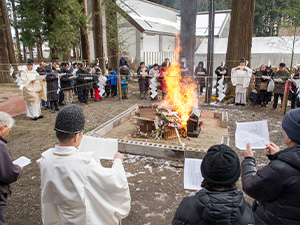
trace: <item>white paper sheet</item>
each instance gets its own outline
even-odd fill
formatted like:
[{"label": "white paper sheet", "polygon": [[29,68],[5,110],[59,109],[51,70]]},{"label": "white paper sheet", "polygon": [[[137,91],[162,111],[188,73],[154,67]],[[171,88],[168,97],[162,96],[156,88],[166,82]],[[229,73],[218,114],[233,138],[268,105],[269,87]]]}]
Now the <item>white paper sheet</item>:
[{"label": "white paper sheet", "polygon": [[97,160],[104,159],[108,159],[113,160],[114,156],[118,151],[118,141],[117,139],[103,138],[84,135],[80,144],[79,149],[85,151],[90,152],[94,152],[94,158]]},{"label": "white paper sheet", "polygon": [[184,189],[195,190],[200,190],[203,179],[201,172],[201,167],[202,159],[186,158],[185,157],[184,170]]},{"label": "white paper sheet", "polygon": [[262,76],[263,79],[267,79],[270,80],[272,78],[269,76]]},{"label": "white paper sheet", "polygon": [[24,167],[30,164],[31,163],[31,159],[28,158],[24,156],[22,156],[20,157],[12,162],[14,163],[12,164],[16,164],[20,166]]},{"label": "white paper sheet", "polygon": [[267,121],[265,120],[261,121],[252,122],[240,123],[236,123],[235,142],[236,147],[240,149],[241,150],[246,150],[246,146],[248,142],[251,144],[252,149],[262,149],[266,148],[266,144],[270,143],[269,135]]},{"label": "white paper sheet", "polygon": [[35,80],[42,80],[46,79],[46,75],[36,75],[35,78]]},{"label": "white paper sheet", "polygon": [[284,81],[280,78],[276,79],[273,80],[276,82],[282,82]]}]

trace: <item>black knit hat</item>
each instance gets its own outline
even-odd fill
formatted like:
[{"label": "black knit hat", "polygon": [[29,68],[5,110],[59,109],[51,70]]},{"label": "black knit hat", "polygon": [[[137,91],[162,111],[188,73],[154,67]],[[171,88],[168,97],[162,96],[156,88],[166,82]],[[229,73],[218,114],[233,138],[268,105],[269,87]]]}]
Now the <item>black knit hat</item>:
[{"label": "black knit hat", "polygon": [[55,126],[54,130],[65,133],[74,133],[74,134],[82,132],[84,130],[85,120],[83,110],[80,106],[74,104],[70,104],[61,108],[58,113],[56,119]]},{"label": "black knit hat", "polygon": [[287,112],[283,118],[282,123],[282,127],[283,129],[286,133],[290,140],[298,144],[300,144],[300,134],[299,136],[300,128],[300,108],[296,108],[298,109],[293,109],[288,112],[288,114]]},{"label": "black knit hat", "polygon": [[245,58],[243,56],[240,60],[240,62],[246,62]]},{"label": "black knit hat", "polygon": [[32,58],[28,58],[27,61],[27,65],[33,65],[33,61],[34,62]]},{"label": "black knit hat", "polygon": [[241,171],[239,159],[235,151],[226,145],[214,145],[209,149],[202,162],[201,167],[201,172],[205,180],[210,183],[217,185],[230,185],[235,183],[239,179]]}]

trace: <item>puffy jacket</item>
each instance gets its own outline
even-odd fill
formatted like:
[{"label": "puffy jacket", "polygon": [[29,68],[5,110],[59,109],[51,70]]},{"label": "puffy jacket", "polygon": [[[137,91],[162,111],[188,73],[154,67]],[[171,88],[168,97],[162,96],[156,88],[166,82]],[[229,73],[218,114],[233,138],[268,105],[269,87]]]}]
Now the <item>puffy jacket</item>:
[{"label": "puffy jacket", "polygon": [[6,140],[4,139],[0,136],[0,209],[2,209],[6,206],[8,197],[11,193],[9,186],[9,184],[10,184],[16,181],[21,175],[21,170],[19,166],[12,163],[12,157],[7,145],[6,144]]},{"label": "puffy jacket", "polygon": [[69,71],[68,71],[64,68],[62,68],[62,73],[65,73],[65,75],[62,75],[60,80],[61,84],[61,89],[64,91],[73,89],[72,88],[72,80],[69,80],[70,77],[74,75]]},{"label": "puffy jacket", "polygon": [[256,224],[300,224],[300,145],[296,146],[290,147],[276,153],[276,154],[268,156],[271,161],[268,165],[257,171],[255,159],[251,157],[246,157],[242,163],[242,180],[243,190],[251,197],[258,201],[258,205],[254,213]]},{"label": "puffy jacket", "polygon": [[175,214],[174,218],[172,222],[173,225],[185,225],[218,224],[227,224],[225,225],[234,224],[238,225],[249,224],[254,224],[254,219],[251,207],[245,200],[243,196],[243,193],[235,189],[225,190],[226,191],[209,190],[204,188],[192,196],[190,196],[183,199],[178,208]]},{"label": "puffy jacket", "polygon": [[46,74],[47,90],[47,99],[51,101],[57,101],[59,97],[57,92],[59,87],[58,77],[58,72],[55,67],[54,69],[51,64],[50,64],[46,66],[45,70]]},{"label": "puffy jacket", "polygon": [[109,82],[110,80],[110,84],[113,85],[117,85],[118,79],[118,74],[114,71],[111,73],[110,74],[108,80]]},{"label": "puffy jacket", "polygon": [[77,79],[76,77],[76,81],[77,89],[80,90],[86,90],[90,89],[90,84],[91,80],[85,80],[85,78],[90,76],[88,72],[84,69],[85,70],[82,70],[79,68],[76,73]]}]

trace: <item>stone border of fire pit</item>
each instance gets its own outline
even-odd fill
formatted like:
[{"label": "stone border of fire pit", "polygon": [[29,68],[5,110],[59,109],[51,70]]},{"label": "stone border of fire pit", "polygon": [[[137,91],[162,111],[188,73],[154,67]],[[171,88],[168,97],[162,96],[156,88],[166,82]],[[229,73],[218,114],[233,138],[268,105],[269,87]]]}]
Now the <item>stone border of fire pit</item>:
[{"label": "stone border of fire pit", "polygon": [[[169,145],[147,142],[142,142],[130,140],[122,140],[118,139],[118,146],[119,152],[130,154],[148,156],[152,157],[163,158],[182,161],[186,158],[203,158],[208,150],[206,150],[186,147]],[[87,135],[104,137],[108,133],[123,122],[130,117],[134,116],[139,109],[139,105],[136,104],[120,114],[91,131],[87,133]],[[227,128],[228,124],[228,112],[217,113],[219,112],[211,112],[203,111],[200,116],[206,115],[203,117],[219,118],[222,122],[222,128]],[[228,145],[229,143],[229,139],[227,136],[223,136],[221,142]]]}]

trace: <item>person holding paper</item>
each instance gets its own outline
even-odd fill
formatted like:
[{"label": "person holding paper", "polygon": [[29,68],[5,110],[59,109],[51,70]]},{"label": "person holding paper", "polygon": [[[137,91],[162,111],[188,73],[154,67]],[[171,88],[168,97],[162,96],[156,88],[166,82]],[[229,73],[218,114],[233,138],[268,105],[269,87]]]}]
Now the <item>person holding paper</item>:
[{"label": "person holding paper", "polygon": [[82,139],[85,122],[83,111],[81,107],[77,105],[72,104],[63,107],[57,114],[55,125],[56,136],[59,140],[59,144],[43,153],[41,157],[37,162],[40,168],[41,176],[41,189],[42,220],[44,225],[63,225],[67,224],[90,225],[103,224],[117,225],[129,214],[131,201],[128,183],[122,163],[123,159],[121,153],[116,153],[114,159],[113,164],[111,168],[106,168],[101,165],[100,161],[95,158],[93,152],[84,152],[78,149]]},{"label": "person holding paper", "polygon": [[245,200],[242,192],[237,190],[235,184],[239,179],[241,171],[239,158],[233,149],[225,145],[216,145],[209,148],[201,164],[201,172],[204,179],[202,183],[202,189],[193,196],[190,196],[183,199],[175,213],[172,223],[173,225],[192,224],[228,224],[243,225],[254,224],[254,219],[251,207]]},{"label": "person holding paper", "polygon": [[217,75],[216,88],[216,95],[214,96],[219,97],[219,93],[217,93],[221,90],[218,89],[218,82],[222,79],[223,75],[224,77],[223,85],[225,85],[225,80],[228,75],[228,69],[225,65],[226,62],[224,61],[222,61],[221,65],[216,68],[215,73]]},{"label": "person holding paper", "polygon": [[295,107],[296,105],[298,109],[300,106],[299,93],[299,89],[298,89],[299,87],[296,82],[298,80],[299,82],[300,76],[300,67],[298,70],[298,74],[297,72],[293,77],[291,87],[292,85],[290,94],[291,96],[291,109],[295,109]]},{"label": "person holding paper", "polygon": [[242,57],[240,61],[240,66],[233,68],[231,74],[231,81],[233,86],[236,86],[236,91],[235,104],[244,106],[246,103],[247,88],[248,88],[251,78],[252,74],[252,70],[246,66],[246,61],[244,57]]},{"label": "person holding paper", "polygon": [[275,73],[274,80],[275,85],[274,88],[274,100],[273,109],[276,109],[278,104],[278,100],[280,96],[281,99],[281,105],[283,102],[283,98],[285,90],[286,81],[289,79],[290,79],[290,75],[286,68],[286,64],[284,63],[280,63],[279,66],[279,70]]},{"label": "person holding paper", "polygon": [[149,70],[146,66],[144,62],[142,62],[141,61],[140,66],[137,71],[137,73],[139,84],[140,95],[140,99],[144,99],[145,100],[147,99],[149,84]]},{"label": "person holding paper", "polygon": [[288,147],[283,150],[273,143],[267,144],[266,152],[270,162],[269,164],[257,170],[256,165],[256,161],[250,144],[247,145],[247,150],[244,150],[242,153],[245,158],[242,162],[242,186],[245,193],[256,200],[254,211],[255,220],[256,224],[299,224],[300,220],[300,216],[299,212],[300,206],[300,138],[300,109],[296,109],[288,112],[284,117],[282,122],[282,126],[284,133],[284,137],[285,143]]},{"label": "person holding paper", "polygon": [[88,100],[89,88],[90,78],[88,73],[86,69],[85,70],[85,65],[81,63],[78,63],[79,67],[76,73],[76,81],[78,97],[78,100],[82,103],[88,104]]},{"label": "person holding paper", "polygon": [[55,113],[55,111],[59,111],[58,105],[59,95],[59,85],[60,87],[59,80],[60,80],[59,77],[58,72],[56,68],[59,62],[59,60],[52,60],[52,63],[48,65],[47,66],[45,69],[46,73],[47,89],[47,98],[50,102],[50,105],[51,113]]},{"label": "person holding paper", "polygon": [[159,76],[159,66],[156,62],[153,67],[154,68],[151,68],[149,72],[150,90],[150,96],[151,100],[156,100],[157,98],[157,80]]},{"label": "person holding paper", "polygon": [[199,93],[201,96],[203,92],[203,88],[205,87],[205,80],[206,74],[207,72],[205,68],[203,68],[204,64],[201,60],[195,70],[195,80],[199,88]]},{"label": "person holding paper", "polygon": [[19,179],[21,175],[22,167],[18,165],[13,164],[12,157],[11,153],[7,145],[7,141],[4,139],[9,133],[14,124],[14,120],[10,115],[5,112],[0,112],[0,225],[7,225],[3,213],[3,211],[7,204],[8,197],[11,193],[10,187],[9,185]]},{"label": "person holding paper", "polygon": [[61,71],[63,75],[62,75],[60,80],[61,84],[61,88],[63,92],[64,98],[64,103],[67,104],[72,104],[73,100],[72,82],[73,82],[74,77],[69,69],[69,63],[65,62],[61,63],[62,69]]},{"label": "person holding paper", "polygon": [[33,120],[37,120],[43,118],[43,115],[41,115],[41,107],[40,105],[41,99],[47,101],[46,94],[46,84],[44,80],[45,79],[37,79],[40,78],[44,78],[38,74],[39,73],[34,70],[33,69],[33,60],[30,58],[28,58],[27,63],[27,68],[20,72],[20,88],[22,91],[25,102],[26,102],[27,116]]}]

